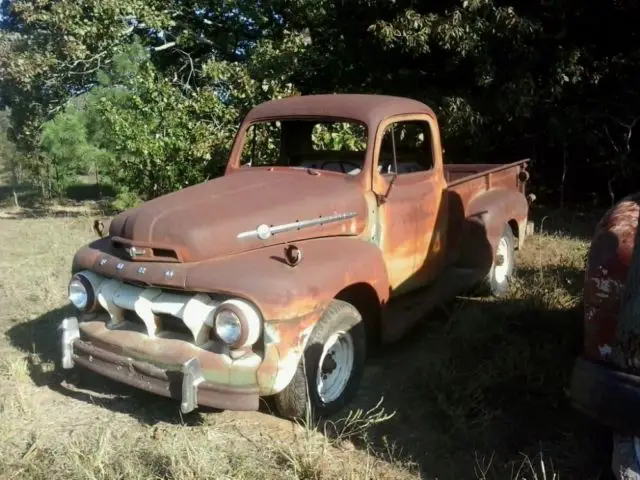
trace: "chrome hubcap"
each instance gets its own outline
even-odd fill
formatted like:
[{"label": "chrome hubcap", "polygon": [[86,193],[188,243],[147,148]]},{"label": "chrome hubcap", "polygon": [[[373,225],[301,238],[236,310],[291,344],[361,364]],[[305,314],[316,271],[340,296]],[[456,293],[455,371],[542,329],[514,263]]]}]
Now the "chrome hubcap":
[{"label": "chrome hubcap", "polygon": [[501,238],[497,248],[494,269],[494,274],[497,282],[502,283],[507,277],[510,263],[511,259],[507,241],[503,238]]},{"label": "chrome hubcap", "polygon": [[354,363],[354,347],[351,335],[347,332],[335,332],[327,341],[324,346],[319,362],[317,374],[317,392],[321,400],[326,403],[334,401],[342,394],[351,376]]}]

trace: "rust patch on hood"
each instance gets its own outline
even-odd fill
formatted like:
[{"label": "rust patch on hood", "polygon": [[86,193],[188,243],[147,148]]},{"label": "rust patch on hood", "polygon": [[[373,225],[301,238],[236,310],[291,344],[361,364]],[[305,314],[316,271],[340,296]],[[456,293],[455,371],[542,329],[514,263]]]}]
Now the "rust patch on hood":
[{"label": "rust patch on hood", "polygon": [[[367,206],[359,186],[352,178],[341,174],[323,171],[316,175],[309,175],[305,169],[254,168],[228,175],[154,199],[115,217],[110,226],[110,236],[125,244],[176,250],[177,258],[185,262],[195,262],[243,252],[270,245],[324,236],[357,235],[365,228],[367,217]],[[271,226],[353,212],[356,216],[345,220],[277,234],[266,240],[255,238],[237,238],[240,233],[255,230],[261,223]]]}]

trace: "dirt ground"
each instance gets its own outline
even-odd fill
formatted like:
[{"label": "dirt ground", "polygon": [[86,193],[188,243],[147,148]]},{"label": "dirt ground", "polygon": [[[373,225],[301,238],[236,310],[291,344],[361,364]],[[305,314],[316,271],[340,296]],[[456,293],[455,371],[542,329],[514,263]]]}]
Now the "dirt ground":
[{"label": "dirt ground", "polygon": [[[583,269],[591,224],[577,215],[566,213],[548,216],[543,223],[543,233],[530,238],[518,258],[518,281],[507,299],[459,298],[443,306],[402,342],[372,353],[357,400],[349,408],[373,411],[345,422],[346,410],[335,420],[346,428],[342,435],[324,435],[320,427],[294,425],[271,414],[265,404],[263,411],[251,413],[199,411],[182,417],[175,402],[124,386],[87,372],[62,372],[55,367],[58,353],[56,327],[67,311],[66,291],[72,255],[78,247],[93,237],[91,209],[80,206],[52,211],[4,208],[0,217],[0,330],[0,437],[0,478],[116,478],[139,479],[166,478],[406,478],[445,479],[476,478],[566,478],[587,479],[606,478],[606,437],[567,404],[566,390],[571,363],[581,346],[581,294]],[[385,421],[378,405],[393,416]]]}]

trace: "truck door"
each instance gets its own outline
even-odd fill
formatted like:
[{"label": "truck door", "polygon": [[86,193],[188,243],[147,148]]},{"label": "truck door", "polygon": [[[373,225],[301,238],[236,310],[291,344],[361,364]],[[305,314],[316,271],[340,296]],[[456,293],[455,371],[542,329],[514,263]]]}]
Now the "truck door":
[{"label": "truck door", "polygon": [[376,143],[377,147],[374,154],[374,190],[383,196],[379,211],[379,223],[381,230],[380,246],[386,263],[393,295],[409,291],[431,282],[441,271],[444,265],[444,251],[447,217],[447,208],[443,192],[446,187],[441,162],[441,155],[433,152],[441,152],[439,133],[435,119],[425,115],[392,117],[381,125]]}]

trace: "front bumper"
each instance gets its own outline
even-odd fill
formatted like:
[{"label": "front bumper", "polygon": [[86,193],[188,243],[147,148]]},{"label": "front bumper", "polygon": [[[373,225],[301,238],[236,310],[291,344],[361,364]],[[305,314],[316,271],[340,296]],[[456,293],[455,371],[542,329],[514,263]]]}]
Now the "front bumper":
[{"label": "front bumper", "polygon": [[573,369],[570,384],[570,398],[576,408],[606,426],[610,427],[619,434],[633,436],[640,436],[640,377],[619,371],[607,366],[593,362],[583,357],[576,359]]},{"label": "front bumper", "polygon": [[216,384],[205,380],[200,358],[197,354],[185,359],[178,365],[174,365],[163,368],[141,360],[116,352],[114,348],[105,342],[101,342],[96,334],[91,338],[81,338],[81,329],[76,317],[64,319],[60,326],[61,333],[62,367],[66,369],[72,368],[77,364],[117,381],[159,395],[175,399],[181,402],[181,411],[186,414],[201,405],[222,409],[241,410],[257,410],[259,405],[259,386],[244,385],[240,386]]}]

